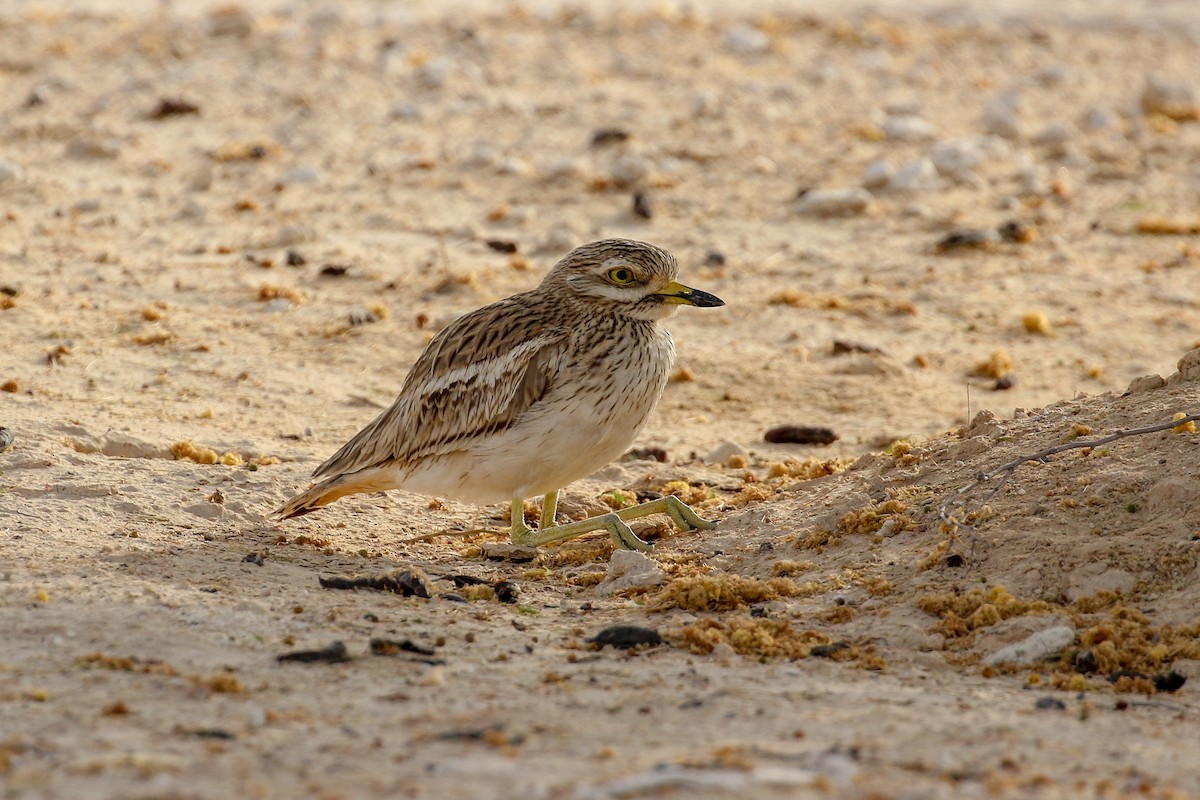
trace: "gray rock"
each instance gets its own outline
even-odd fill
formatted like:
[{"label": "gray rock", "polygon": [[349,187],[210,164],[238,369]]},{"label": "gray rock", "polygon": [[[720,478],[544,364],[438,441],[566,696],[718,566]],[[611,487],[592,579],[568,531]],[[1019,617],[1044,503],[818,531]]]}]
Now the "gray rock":
[{"label": "gray rock", "polygon": [[882,129],[889,139],[900,141],[925,141],[934,138],[935,133],[933,125],[926,120],[916,115],[899,115],[889,117],[883,124]]},{"label": "gray rock", "polygon": [[983,119],[984,132],[1008,139],[1018,139],[1021,135],[1021,128],[1018,116],[1019,106],[1019,95],[1015,92],[1011,91],[999,94],[991,100],[985,109]]},{"label": "gray rock", "polygon": [[0,187],[21,182],[24,178],[24,172],[23,168],[12,162],[0,160]]},{"label": "gray rock", "polygon": [[419,66],[415,74],[420,84],[429,89],[439,89],[445,86],[453,69],[453,64],[448,58],[437,58]]},{"label": "gray rock", "polygon": [[610,176],[613,182],[618,186],[626,187],[635,185],[642,182],[652,172],[652,165],[649,159],[635,154],[627,153],[617,157],[610,166]]},{"label": "gray rock", "polygon": [[935,190],[941,187],[941,181],[937,169],[929,158],[921,158],[904,165],[898,169],[889,182],[888,188],[892,190],[910,192]]},{"label": "gray rock", "polygon": [[115,140],[82,137],[71,140],[67,145],[64,152],[67,157],[80,160],[110,160],[118,158],[120,151],[119,145]]},{"label": "gray rock", "polygon": [[665,576],[655,561],[637,551],[620,549],[614,551],[611,556],[606,577],[596,588],[596,593],[601,596],[608,596],[635,589],[644,589],[662,584]]},{"label": "gray rock", "polygon": [[1084,116],[1081,124],[1084,129],[1089,131],[1102,130],[1107,130],[1115,128],[1118,123],[1118,117],[1111,109],[1097,107],[1088,110]]},{"label": "gray rock", "polygon": [[422,114],[419,108],[414,104],[407,102],[398,102],[392,106],[389,112],[389,116],[393,119],[412,121],[418,120],[422,118]]},{"label": "gray rock", "polygon": [[726,33],[726,45],[735,53],[744,57],[749,57],[761,55],[767,52],[770,46],[770,41],[766,34],[754,26],[744,23],[739,23],[732,26]]},{"label": "gray rock", "polygon": [[891,162],[885,159],[879,159],[867,165],[863,172],[862,185],[869,189],[876,189],[884,187],[888,184],[895,172],[895,167]]},{"label": "gray rock", "polygon": [[864,213],[869,209],[873,201],[873,196],[864,188],[846,188],[814,189],[805,193],[797,200],[795,208],[798,213],[820,216],[835,216],[856,215]]},{"label": "gray rock", "polygon": [[1155,390],[1163,387],[1167,385],[1166,381],[1161,375],[1154,374],[1139,377],[1134,379],[1129,385],[1126,391],[1127,394],[1137,394]]},{"label": "gray rock", "polygon": [[1068,142],[1072,137],[1072,133],[1070,129],[1066,124],[1060,123],[1051,123],[1040,130],[1031,136],[1030,141],[1032,144],[1044,146],[1061,146]]},{"label": "gray rock", "polygon": [[992,653],[983,659],[984,665],[996,665],[1004,663],[1018,665],[1035,663],[1059,652],[1073,642],[1075,637],[1074,629],[1065,625],[1048,628],[1033,634],[1021,641],[1011,644]]},{"label": "gray rock", "polygon": [[306,166],[298,166],[291,169],[283,175],[282,180],[283,184],[312,184],[321,182],[324,178],[324,176],[320,169],[314,166],[304,165]]},{"label": "gray rock", "polygon": [[1147,113],[1158,113],[1174,119],[1193,119],[1200,118],[1200,96],[1194,86],[1178,81],[1171,80],[1157,76],[1147,76],[1140,100],[1143,111]]},{"label": "gray rock", "polygon": [[745,456],[747,452],[745,448],[739,444],[727,440],[722,442],[704,458],[707,464],[723,464],[735,455]]}]

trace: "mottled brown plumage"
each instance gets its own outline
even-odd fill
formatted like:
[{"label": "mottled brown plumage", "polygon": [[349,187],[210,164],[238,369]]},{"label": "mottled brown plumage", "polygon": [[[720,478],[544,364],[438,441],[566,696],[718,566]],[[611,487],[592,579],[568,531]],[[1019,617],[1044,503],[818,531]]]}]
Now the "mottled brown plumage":
[{"label": "mottled brown plumage", "polygon": [[577,248],[555,266],[538,287],[466,314],[438,334],[411,369],[395,402],[314,471],[318,484],[285,504],[277,513],[282,519],[307,513],[349,493],[397,488],[477,502],[493,502],[551,493],[607,463],[621,453],[639,432],[666,384],[675,351],[669,334],[659,323],[680,304],[721,305],[717,298],[674,283],[676,261],[669,253],[651,245],[627,240],[605,240]]}]

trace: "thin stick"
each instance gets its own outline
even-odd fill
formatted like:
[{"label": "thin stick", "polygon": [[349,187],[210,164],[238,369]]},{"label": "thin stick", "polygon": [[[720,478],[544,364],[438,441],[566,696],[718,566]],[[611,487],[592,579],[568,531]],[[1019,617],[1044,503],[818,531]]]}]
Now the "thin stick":
[{"label": "thin stick", "polygon": [[957,524],[947,513],[948,506],[956,499],[965,495],[1003,473],[1004,479],[994,487],[985,499],[985,503],[997,494],[1006,483],[1018,467],[1028,462],[1045,462],[1049,457],[1068,450],[1077,449],[1095,448],[1126,437],[1147,434],[1175,428],[1200,419],[1200,414],[1192,414],[1182,418],[1139,428],[1123,429],[1101,438],[1090,440],[1077,440],[1061,444],[1027,455],[1019,457],[988,472],[979,474],[973,482],[956,490],[949,500],[939,508],[939,518],[948,523]]}]

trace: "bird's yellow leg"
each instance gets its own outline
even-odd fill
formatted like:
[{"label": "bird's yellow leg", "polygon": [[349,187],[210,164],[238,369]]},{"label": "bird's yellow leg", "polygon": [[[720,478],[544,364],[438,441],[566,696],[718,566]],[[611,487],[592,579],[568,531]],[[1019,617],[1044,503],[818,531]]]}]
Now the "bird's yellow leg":
[{"label": "bird's yellow leg", "polygon": [[555,525],[556,514],[559,492],[556,490],[545,495],[543,499],[543,503],[539,525],[539,530],[547,530]]},{"label": "bird's yellow leg", "polygon": [[700,517],[696,512],[674,495],[668,495],[659,499],[617,511],[616,515],[623,520],[631,520],[659,513],[665,513],[672,519],[681,530],[703,529],[710,530],[717,527],[717,523]]},{"label": "bird's yellow leg", "polygon": [[531,530],[524,521],[524,498],[513,498],[511,514],[511,535],[513,543],[525,545],[538,546],[571,539],[593,531],[607,530],[619,546],[627,549],[648,551],[653,549],[653,545],[642,540],[613,512],[562,525],[552,526],[544,530]]}]

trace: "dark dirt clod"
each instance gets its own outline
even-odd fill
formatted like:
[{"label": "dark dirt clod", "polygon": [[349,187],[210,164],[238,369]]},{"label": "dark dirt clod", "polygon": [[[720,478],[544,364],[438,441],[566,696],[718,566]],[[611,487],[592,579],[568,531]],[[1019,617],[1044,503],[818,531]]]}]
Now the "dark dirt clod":
[{"label": "dark dirt clod", "polygon": [[1066,705],[1060,699],[1050,696],[1044,696],[1039,698],[1035,703],[1035,708],[1039,710],[1066,710]]},{"label": "dark dirt clod", "polygon": [[630,138],[630,132],[617,128],[603,128],[595,131],[592,136],[591,141],[591,147],[599,147],[626,141]]},{"label": "dark dirt clod", "polygon": [[831,349],[831,355],[836,356],[855,353],[872,354],[880,354],[883,352],[881,348],[875,346],[853,341],[845,340],[834,340]]},{"label": "dark dirt clod", "polygon": [[993,387],[993,391],[1003,391],[1011,389],[1015,387],[1017,383],[1017,378],[1013,375],[1009,374],[1002,377],[997,380]]},{"label": "dark dirt clod", "polygon": [[945,557],[945,566],[949,568],[961,568],[965,563],[965,558],[959,554],[951,554]]},{"label": "dark dirt clod", "polygon": [[1169,672],[1153,676],[1153,681],[1156,691],[1161,692],[1175,692],[1182,688],[1187,680],[1187,676],[1174,670],[1169,671]]},{"label": "dark dirt clod", "polygon": [[636,493],[636,497],[638,504],[641,504],[661,499],[664,495],[658,492],[647,490],[643,490]]},{"label": "dark dirt clod", "polygon": [[470,585],[481,585],[489,582],[485,579],[474,576],[461,574],[446,576],[449,580],[453,581],[456,587],[461,588]]},{"label": "dark dirt clod", "polygon": [[196,114],[200,112],[200,106],[180,98],[167,98],[161,100],[158,105],[149,115],[150,119],[158,120],[176,116]]},{"label": "dark dirt clod", "polygon": [[265,554],[258,551],[252,551],[243,557],[242,561],[248,563],[252,563],[258,566],[263,566],[264,562]]},{"label": "dark dirt clod", "polygon": [[405,596],[415,596],[429,599],[433,594],[429,579],[419,571],[405,569],[393,571],[382,575],[318,577],[321,588],[340,590],[365,589],[391,592]]},{"label": "dark dirt clod", "polygon": [[764,435],[764,441],[771,443],[806,444],[825,446],[838,440],[838,436],[831,430],[827,428],[795,425],[783,425],[768,430]]},{"label": "dark dirt clod", "polygon": [[349,265],[331,264],[325,264],[320,268],[319,275],[323,277],[343,277],[347,275],[351,269]]},{"label": "dark dirt clod", "polygon": [[286,251],[285,260],[286,266],[295,267],[302,266],[307,264],[307,260],[300,252],[290,249]]},{"label": "dark dirt clod", "polygon": [[1094,674],[1099,668],[1099,662],[1094,652],[1090,649],[1086,649],[1078,652],[1075,657],[1074,664],[1076,671],[1082,674]]},{"label": "dark dirt clod", "polygon": [[637,216],[644,219],[651,219],[653,216],[653,211],[648,194],[644,192],[636,192],[633,196],[632,207],[633,213]]},{"label": "dark dirt clod", "polygon": [[668,453],[662,447],[648,447],[644,448],[636,448],[632,449],[626,453],[625,459],[630,460],[652,460],[661,463],[666,463],[668,460]]},{"label": "dark dirt clod", "polygon": [[515,604],[519,598],[519,588],[517,584],[508,580],[502,580],[492,584],[498,601],[508,604]]},{"label": "dark dirt clod", "polygon": [[511,241],[496,239],[489,239],[484,242],[489,248],[497,252],[507,254],[513,254],[518,251],[518,247],[517,243]]},{"label": "dark dirt clod", "polygon": [[834,642],[829,644],[816,645],[811,648],[810,655],[814,657],[820,657],[829,658],[841,651],[849,648],[850,644],[846,642]]},{"label": "dark dirt clod", "polygon": [[709,250],[705,255],[703,262],[704,266],[711,267],[724,266],[726,263],[726,257],[722,252],[715,250]]},{"label": "dark dirt clod", "polygon": [[595,637],[586,640],[600,649],[606,646],[622,649],[636,647],[640,645],[656,646],[662,644],[662,637],[656,630],[639,626],[627,625],[617,625],[603,629]]},{"label": "dark dirt clod", "polygon": [[352,660],[343,642],[335,641],[326,647],[315,650],[296,651],[279,655],[276,658],[278,662],[319,663],[339,663]]},{"label": "dark dirt clod", "polygon": [[393,655],[400,652],[405,652],[428,656],[436,655],[434,649],[416,644],[409,639],[397,640],[378,638],[371,638],[370,643],[370,649],[373,654],[380,655]]}]

